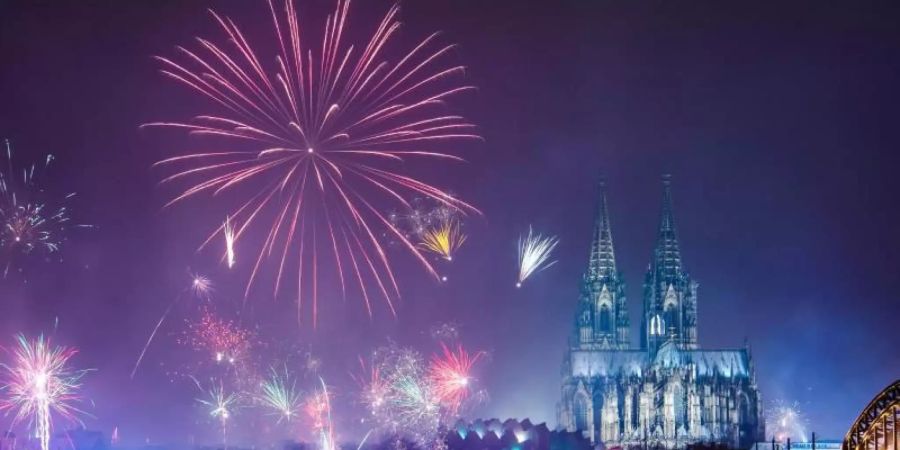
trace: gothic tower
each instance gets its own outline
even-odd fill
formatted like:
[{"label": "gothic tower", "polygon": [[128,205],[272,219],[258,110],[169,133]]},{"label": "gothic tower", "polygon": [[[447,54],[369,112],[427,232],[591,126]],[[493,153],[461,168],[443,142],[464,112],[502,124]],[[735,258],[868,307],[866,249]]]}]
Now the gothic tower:
[{"label": "gothic tower", "polygon": [[621,274],[617,269],[611,231],[606,195],[605,181],[600,182],[600,201],[592,239],[588,269],[583,278],[579,306],[577,310],[576,323],[573,346],[582,349],[629,349],[629,323],[624,284]]},{"label": "gothic tower", "polygon": [[643,314],[641,332],[641,348],[655,354],[662,344],[671,341],[680,349],[689,350],[697,348],[697,293],[698,283],[694,282],[683,268],[674,220],[671,189],[671,177],[667,174],[663,178],[663,198],[662,211],[656,245],[649,265],[644,284]]}]

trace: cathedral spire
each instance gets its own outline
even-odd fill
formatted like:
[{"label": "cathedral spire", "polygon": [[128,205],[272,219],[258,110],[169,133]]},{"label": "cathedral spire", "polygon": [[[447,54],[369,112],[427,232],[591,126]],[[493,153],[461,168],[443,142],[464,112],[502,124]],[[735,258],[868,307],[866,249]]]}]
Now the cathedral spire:
[{"label": "cathedral spire", "polygon": [[652,263],[656,271],[660,272],[666,276],[674,276],[682,272],[682,267],[680,251],[676,233],[676,229],[673,214],[671,186],[671,175],[665,174],[662,179],[663,187],[663,201],[660,225],[658,235],[656,248],[654,252],[654,259]]},{"label": "cathedral spire", "polygon": [[600,194],[599,206],[593,234],[588,272],[587,276],[592,279],[595,279],[615,276],[617,272],[614,249],[612,239],[606,195],[606,184],[604,179],[601,179],[599,186]]}]

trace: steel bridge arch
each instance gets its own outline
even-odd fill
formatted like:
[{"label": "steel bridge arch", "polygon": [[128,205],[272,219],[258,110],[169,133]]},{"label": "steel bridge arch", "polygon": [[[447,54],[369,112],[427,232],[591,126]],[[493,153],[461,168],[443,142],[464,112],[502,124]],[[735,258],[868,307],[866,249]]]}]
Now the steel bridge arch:
[{"label": "steel bridge arch", "polygon": [[898,450],[898,439],[900,435],[898,428],[900,424],[900,378],[884,389],[870,401],[860,414],[845,436],[842,445],[842,450]]}]

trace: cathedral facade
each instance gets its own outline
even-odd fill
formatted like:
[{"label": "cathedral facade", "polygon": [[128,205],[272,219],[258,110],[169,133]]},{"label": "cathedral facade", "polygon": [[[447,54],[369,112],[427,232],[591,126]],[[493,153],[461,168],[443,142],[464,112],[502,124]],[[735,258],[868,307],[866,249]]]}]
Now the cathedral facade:
[{"label": "cathedral facade", "polygon": [[700,349],[698,345],[698,284],[684,270],[674,222],[670,179],[663,178],[663,205],[657,240],[644,281],[639,347],[632,346],[624,279],[617,268],[606,198],[605,186],[601,186],[600,205],[591,248],[588,268],[583,277],[574,326],[562,367],[562,394],[558,409],[559,426],[569,431],[580,431],[593,442],[612,447],[662,446],[668,448],[681,448],[697,442],[719,443],[738,448],[747,448],[754,442],[764,440],[764,420],[749,347],[713,350]]}]

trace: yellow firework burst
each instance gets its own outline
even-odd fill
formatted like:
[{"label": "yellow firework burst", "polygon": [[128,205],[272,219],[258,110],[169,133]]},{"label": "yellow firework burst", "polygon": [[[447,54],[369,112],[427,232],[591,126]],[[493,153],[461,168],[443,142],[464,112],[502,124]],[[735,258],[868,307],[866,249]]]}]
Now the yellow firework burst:
[{"label": "yellow firework burst", "polygon": [[467,236],[461,232],[458,221],[451,220],[443,223],[441,226],[427,230],[423,233],[422,240],[420,247],[440,256],[446,260],[451,261],[454,253],[460,248],[465,241]]}]

